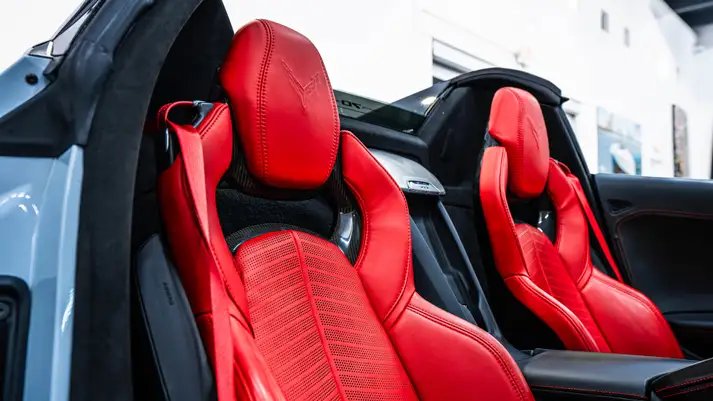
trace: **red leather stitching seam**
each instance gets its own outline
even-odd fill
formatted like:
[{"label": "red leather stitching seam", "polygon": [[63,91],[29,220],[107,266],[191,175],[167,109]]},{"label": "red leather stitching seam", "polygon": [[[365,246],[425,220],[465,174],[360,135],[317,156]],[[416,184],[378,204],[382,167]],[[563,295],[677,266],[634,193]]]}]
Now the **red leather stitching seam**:
[{"label": "red leather stitching seam", "polygon": [[507,197],[505,191],[505,185],[503,181],[502,175],[504,167],[507,166],[506,161],[507,154],[505,149],[503,148],[503,150],[500,155],[500,167],[497,172],[498,172],[498,176],[496,178],[499,195],[503,209],[507,213],[508,223],[510,227],[510,231],[513,236],[514,241],[517,245],[518,251],[520,255],[523,265],[526,269],[525,258],[521,248],[517,237],[515,233],[515,226],[513,221],[511,217],[511,213],[508,206],[507,201]]},{"label": "red leather stitching seam", "polygon": [[267,40],[265,44],[265,48],[261,65],[261,75],[258,84],[258,131],[260,138],[260,145],[262,153],[262,162],[263,166],[262,177],[263,180],[267,179],[268,167],[266,132],[267,121],[266,110],[266,101],[267,75],[271,60],[274,47],[274,34],[268,22],[262,20],[258,20],[265,29],[267,36]]},{"label": "red leather stitching seam", "polygon": [[522,169],[524,168],[524,151],[523,126],[524,108],[520,99],[516,91],[509,89],[508,90],[514,97],[517,103],[518,107],[518,117],[517,136],[517,140],[516,144],[518,152],[516,152],[515,156],[518,160],[518,171],[516,171],[519,182],[523,173]]},{"label": "red leather stitching seam", "polygon": [[[610,351],[610,353],[613,349],[608,338],[607,337],[605,332],[601,328],[595,316],[592,312],[589,303],[582,293],[578,291],[578,295],[579,295],[586,309],[595,325],[599,331],[599,334]],[[592,279],[593,275],[590,275],[589,281]],[[595,342],[596,345],[596,339]]]},{"label": "red leather stitching seam", "polygon": [[199,131],[200,138],[204,138],[205,134],[209,132],[220,117],[227,109],[226,105],[219,105],[217,109],[214,110],[211,117],[210,122],[207,126],[204,125]]},{"label": "red leather stitching seam", "polygon": [[676,388],[691,384],[692,384],[708,380],[713,379],[713,376],[707,376],[705,377],[681,383],[669,385],[658,390],[660,392],[666,391],[667,390]]},{"label": "red leather stitching seam", "polygon": [[428,311],[422,309],[411,304],[406,307],[423,317],[433,321],[458,333],[476,341],[486,348],[497,360],[501,368],[506,374],[514,391],[516,392],[521,400],[526,400],[527,398],[518,384],[514,376],[516,376],[506,363],[500,352],[486,340],[476,334],[454,324],[446,320],[432,314]]},{"label": "red leather stitching seam", "polygon": [[[387,313],[385,320],[393,313],[398,303],[403,296],[408,282],[409,271],[412,263],[411,259],[412,255],[411,251],[412,243],[410,227],[410,216],[407,202],[403,192],[390,174],[379,164],[379,165],[392,182],[395,187],[399,189],[398,192],[400,195],[403,203],[405,214],[405,224],[409,227],[407,230],[406,263],[404,278],[400,292],[394,303]],[[376,160],[372,155],[372,159],[376,162]],[[365,150],[367,149],[362,145]],[[370,157],[371,153],[369,153]]]},{"label": "red leather stitching seam", "polygon": [[[539,265],[543,265],[539,254],[539,250],[537,248],[533,253],[535,256],[536,260]],[[552,291],[552,287],[550,286],[549,281],[547,277],[547,273],[542,272],[542,277],[545,282],[545,284],[549,287],[550,291]],[[527,235],[531,237],[530,238],[531,241],[535,241],[534,235],[532,233],[528,232],[527,231]],[[529,277],[529,271],[527,270],[527,266],[525,266],[527,272]]]},{"label": "red leather stitching seam", "polygon": [[705,386],[699,387],[692,389],[685,390],[677,392],[663,396],[660,397],[662,398],[669,398],[678,395],[686,394],[695,392],[703,390],[709,388],[713,387],[713,383],[712,383]]},{"label": "red leather stitching seam", "polygon": [[324,180],[328,179],[334,167],[336,160],[336,156],[339,145],[340,133],[340,122],[335,97],[334,99],[334,94],[331,88],[331,84],[325,68],[324,63],[321,57],[319,57],[321,67],[327,88],[329,90],[329,94],[331,101],[334,126],[334,134],[332,148],[330,155],[330,160]]},{"label": "red leather stitching seam", "polygon": [[[569,315],[568,311],[562,309],[561,306],[551,300],[547,297],[539,293],[539,291],[528,288],[533,294],[537,296],[544,301],[550,304],[553,308],[558,310],[570,323],[572,327],[580,337],[580,339],[583,343],[588,351],[594,352],[599,351],[598,347],[592,348],[589,343],[585,334],[581,331],[579,326],[575,320]],[[524,283],[530,284],[526,281]]]},{"label": "red leather stitching seam", "polygon": [[319,314],[315,302],[314,296],[309,281],[305,259],[301,246],[294,232],[290,231],[289,233],[294,243],[296,251],[298,255],[300,265],[300,269],[302,274],[307,296],[309,299],[310,306],[315,323],[318,329],[318,331],[325,356],[328,362],[333,376],[334,376],[335,384],[342,398],[346,400],[347,398],[345,391],[339,378],[339,374],[329,349],[323,326],[319,318]]},{"label": "red leather stitching seam", "polygon": [[[565,225],[559,218],[557,224],[555,243],[555,247],[559,253],[561,249],[561,241]],[[565,180],[569,179],[568,178],[565,171],[563,170],[562,165],[566,170],[567,167],[560,164],[557,160],[550,158],[550,165],[551,169],[554,162],[554,167],[565,173]],[[581,283],[582,278],[585,274],[587,269],[586,266],[581,271],[579,277],[575,280],[575,284],[578,289],[584,286],[587,283]],[[555,204],[556,211],[561,213],[566,209],[561,205]],[[585,263],[591,263],[589,252],[586,252],[586,256]],[[585,232],[586,243],[589,244],[589,234],[588,229]],[[547,192],[550,198],[553,199],[552,192],[548,187]],[[574,196],[576,199],[576,194]]]},{"label": "red leather stitching seam", "polygon": [[638,399],[642,399],[646,400],[647,397],[635,394],[620,392],[605,391],[601,390],[587,389],[568,387],[561,386],[543,385],[534,384],[529,387],[536,388],[548,389],[561,390],[566,390],[573,391],[590,393],[599,394],[616,395],[629,397]]},{"label": "red leather stitching seam", "polygon": [[[363,255],[367,253],[368,237],[368,214],[363,200],[358,192],[354,190],[354,186],[345,178],[346,181],[357,201],[364,216],[365,226],[367,227],[362,238],[363,243],[362,250],[358,258],[355,269],[358,270],[363,260]],[[405,271],[404,278],[400,291],[393,304],[387,312],[383,319],[383,323],[387,320],[404,294],[408,279],[411,262],[411,233],[409,227],[407,237],[406,258],[407,264],[404,270]],[[401,196],[405,211],[406,223],[410,227],[408,207],[405,196],[392,177],[374,157],[368,150],[352,133],[345,131],[345,135],[349,135],[367,154],[378,167],[388,178],[398,190]]]},{"label": "red leather stitching seam", "polygon": [[657,309],[653,308],[648,299],[643,298],[643,295],[637,292],[631,290],[627,287],[623,286],[616,286],[607,281],[598,278],[598,281],[614,289],[629,295],[650,311],[655,316],[659,323],[664,326],[668,330],[670,330],[670,327],[665,319]]}]

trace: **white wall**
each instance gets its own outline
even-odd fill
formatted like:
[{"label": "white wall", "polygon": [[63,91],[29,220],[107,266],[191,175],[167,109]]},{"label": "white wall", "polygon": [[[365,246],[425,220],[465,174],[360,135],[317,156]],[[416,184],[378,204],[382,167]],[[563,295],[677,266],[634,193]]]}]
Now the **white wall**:
[{"label": "white wall", "polygon": [[[692,177],[707,178],[710,171],[713,128],[713,56],[713,50],[696,53],[694,33],[659,0],[362,0],[356,3],[328,0],[224,0],[234,26],[238,27],[255,18],[267,18],[290,26],[312,39],[322,53],[334,87],[384,101],[392,101],[431,85],[432,75],[432,41],[436,40],[494,65],[524,69],[554,81],[572,101],[569,107],[577,111],[576,131],[590,167],[597,164],[596,108],[600,106],[640,124],[642,129],[643,174],[669,176],[673,173],[671,105],[675,103],[687,111],[689,123],[689,166]],[[0,70],[6,67],[29,47],[48,38],[78,4],[79,0],[4,0],[0,5],[0,26],[4,27],[0,40]],[[598,26],[602,8],[610,14],[610,33],[602,32]],[[631,31],[631,47],[623,46],[623,27]],[[526,65],[517,64],[517,54]]]},{"label": "white wall", "polygon": [[[695,37],[690,29],[673,14],[674,19],[661,25],[651,10],[649,0],[503,0],[496,2],[485,0],[472,0],[457,8],[458,1],[423,0],[421,13],[436,16],[452,25],[452,30],[459,29],[490,44],[483,52],[492,53],[493,43],[505,53],[529,52],[527,70],[551,80],[577,103],[577,134],[590,167],[597,166],[597,142],[596,107],[600,106],[640,124],[642,131],[642,170],[645,175],[669,176],[673,174],[671,104],[676,103],[687,111],[689,119],[689,147],[692,151],[689,158],[690,174],[695,177],[707,177],[710,170],[711,137],[713,118],[713,109],[709,107],[712,91],[697,90],[702,79],[713,79],[704,71],[713,67],[713,57],[703,60],[701,55],[693,56]],[[600,29],[600,10],[609,12],[610,28],[608,34]],[[625,27],[630,30],[631,44],[628,48],[623,40]],[[478,49],[469,49],[476,56],[483,53]]]},{"label": "white wall", "polygon": [[[651,10],[651,0],[380,0],[363,0],[356,5],[326,0],[311,0],[304,2],[286,2],[282,0],[265,0],[258,2],[228,1],[233,24],[239,25],[255,17],[272,19],[300,30],[314,41],[322,53],[335,87],[381,100],[391,101],[431,84],[431,44],[434,39],[495,65],[517,68],[516,54],[526,54],[524,69],[554,81],[573,102],[572,108],[577,111],[577,133],[588,163],[596,172],[597,158],[596,110],[599,106],[640,124],[642,131],[642,170],[645,175],[668,176],[673,175],[671,106],[675,103],[687,111],[689,123],[689,168],[692,177],[707,178],[710,170],[713,126],[713,74],[706,74],[713,66],[713,50],[694,56],[695,34],[674,14],[657,18]],[[600,30],[600,13],[602,9],[610,14],[610,29],[607,33]],[[625,26],[630,31],[631,47],[625,47],[623,38]]]},{"label": "white wall", "polygon": [[34,45],[48,40],[81,3],[81,0],[0,0],[0,73],[25,53],[28,49]]},{"label": "white wall", "polygon": [[264,18],[285,24],[309,37],[322,53],[328,73],[335,88],[384,100],[392,101],[430,85],[431,57],[429,38],[419,35],[415,26],[413,1],[409,0],[361,0],[355,3],[325,0],[302,0],[298,1],[276,0],[224,0],[233,24],[236,28],[255,18]]}]

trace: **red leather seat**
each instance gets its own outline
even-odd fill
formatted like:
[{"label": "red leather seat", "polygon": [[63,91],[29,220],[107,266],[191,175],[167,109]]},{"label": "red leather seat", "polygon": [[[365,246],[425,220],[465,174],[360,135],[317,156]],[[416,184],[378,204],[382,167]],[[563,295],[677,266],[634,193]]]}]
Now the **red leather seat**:
[{"label": "red leather seat", "polygon": [[[231,104],[216,104],[196,126],[171,121],[172,109],[193,107],[188,103],[168,105],[161,112],[158,120],[176,134],[181,150],[173,164],[160,175],[159,194],[169,243],[215,372],[219,401],[242,400],[533,400],[532,395],[515,362],[501,345],[484,331],[431,305],[415,293],[412,270],[409,216],[405,198],[397,185],[354,135],[340,129],[336,103],[322,60],[312,43],[300,34],[279,24],[263,20],[250,23],[236,34],[219,76]],[[264,196],[279,193],[279,198],[301,197],[317,190],[336,177],[356,201],[361,218],[361,243],[354,265],[333,242],[302,230],[285,228],[256,234],[239,244],[234,254],[229,250],[216,209],[216,187],[227,173],[246,190],[258,191]]]},{"label": "red leather seat", "polygon": [[[654,304],[642,294],[594,268],[590,256],[588,223],[575,191],[580,184],[564,165],[550,158],[547,132],[540,105],[532,95],[525,91],[513,88],[503,88],[496,92],[492,105],[485,150],[483,155],[480,176],[480,196],[492,245],[496,267],[509,289],[517,299],[554,330],[568,349],[590,351],[681,358],[682,352],[669,326]],[[521,204],[530,200],[535,206],[543,193],[552,201],[556,223],[556,236],[554,242],[533,225],[516,221],[511,214],[512,201]]]}]

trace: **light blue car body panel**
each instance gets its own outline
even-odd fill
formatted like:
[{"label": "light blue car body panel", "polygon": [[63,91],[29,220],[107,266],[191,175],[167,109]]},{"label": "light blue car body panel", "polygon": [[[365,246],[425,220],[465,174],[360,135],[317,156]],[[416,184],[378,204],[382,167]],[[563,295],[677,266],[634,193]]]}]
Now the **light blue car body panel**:
[{"label": "light blue car body panel", "polygon": [[61,401],[69,399],[74,297],[79,211],[83,170],[83,149],[74,145],[58,158],[0,157],[0,253],[2,260],[0,274],[18,277],[27,283],[31,294],[31,303],[24,389],[24,400],[46,400]]}]

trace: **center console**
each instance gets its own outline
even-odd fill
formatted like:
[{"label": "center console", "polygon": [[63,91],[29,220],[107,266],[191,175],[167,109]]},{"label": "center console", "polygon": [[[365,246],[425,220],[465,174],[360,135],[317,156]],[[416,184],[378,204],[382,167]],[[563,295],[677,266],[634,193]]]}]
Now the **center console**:
[{"label": "center console", "polygon": [[674,359],[603,353],[548,350],[536,354],[530,358],[520,361],[519,365],[537,400],[649,400],[652,392],[651,384],[660,377],[695,364],[694,361]]}]

